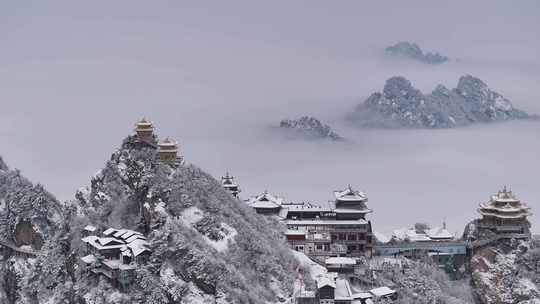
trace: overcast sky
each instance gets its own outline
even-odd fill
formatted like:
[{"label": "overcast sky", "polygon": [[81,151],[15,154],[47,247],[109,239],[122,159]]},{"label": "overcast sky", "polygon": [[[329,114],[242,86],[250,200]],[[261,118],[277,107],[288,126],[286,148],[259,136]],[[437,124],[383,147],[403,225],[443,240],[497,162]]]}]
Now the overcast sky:
[{"label": "overcast sky", "polygon": [[[445,218],[452,231],[462,231],[464,223],[476,217],[476,206],[507,183],[534,209],[540,209],[539,124],[520,122],[437,131],[383,131],[350,129],[342,123],[344,115],[371,93],[382,89],[385,79],[401,74],[426,93],[440,83],[454,88],[460,75],[471,74],[484,80],[493,89],[513,101],[516,107],[540,114],[540,1],[525,1],[437,1],[289,1],[93,1],[89,2],[59,1],[19,1],[0,4],[0,153],[11,167],[20,168],[31,180],[42,183],[62,200],[70,199],[77,188],[88,184],[90,176],[97,172],[126,135],[132,132],[134,122],[144,116],[154,121],[160,135],[178,139],[186,159],[218,177],[227,170],[237,176],[245,197],[267,189],[291,200],[328,201],[332,191],[350,184],[368,193],[375,229],[385,232],[421,221],[439,225]],[[351,140],[346,145],[284,140],[271,131],[281,118],[295,118],[308,113],[328,122]],[[425,50],[438,51],[454,59],[446,65],[432,66],[389,60],[380,54],[384,47],[402,40],[416,41]],[[540,231],[538,217],[533,218],[534,231]]]}]

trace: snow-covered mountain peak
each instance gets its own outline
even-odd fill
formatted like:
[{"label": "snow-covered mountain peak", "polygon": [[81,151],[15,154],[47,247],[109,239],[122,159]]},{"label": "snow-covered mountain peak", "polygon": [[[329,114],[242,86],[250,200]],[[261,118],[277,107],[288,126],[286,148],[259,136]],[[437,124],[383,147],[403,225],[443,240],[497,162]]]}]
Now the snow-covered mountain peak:
[{"label": "snow-covered mountain peak", "polygon": [[400,76],[393,77],[387,80],[383,89],[383,93],[374,93],[357,107],[356,111],[349,115],[349,119],[358,125],[366,127],[401,128],[450,128],[469,125],[475,123],[537,118],[513,107],[512,103],[497,92],[493,91],[481,79],[468,75],[460,78],[455,89],[450,90],[440,84],[429,94],[424,94],[414,87],[409,80]]}]

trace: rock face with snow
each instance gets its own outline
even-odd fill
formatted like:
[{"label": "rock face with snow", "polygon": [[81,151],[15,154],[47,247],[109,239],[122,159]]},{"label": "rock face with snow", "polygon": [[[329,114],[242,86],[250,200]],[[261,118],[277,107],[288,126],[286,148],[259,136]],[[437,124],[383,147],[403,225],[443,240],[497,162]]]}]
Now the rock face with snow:
[{"label": "rock face with snow", "polygon": [[429,64],[440,64],[448,61],[450,59],[448,57],[440,55],[439,53],[435,53],[429,52],[424,53],[420,47],[416,43],[404,42],[398,42],[397,44],[390,46],[385,49],[386,53],[393,56],[411,59],[424,63]]},{"label": "rock face with snow", "polygon": [[471,259],[472,282],[480,303],[516,303],[520,304],[533,303],[540,303],[540,247],[534,242],[510,240],[505,240],[478,250],[474,254]]},{"label": "rock face with snow", "polygon": [[345,139],[333,131],[331,127],[327,125],[322,123],[317,119],[313,117],[304,116],[300,118],[295,120],[282,120],[280,123],[280,128],[293,132],[294,135],[298,135],[312,139],[329,139],[335,141],[341,141]]},{"label": "rock face with snow", "polygon": [[24,177],[16,170],[9,170],[3,161],[0,158],[0,241],[19,246],[28,246],[35,250],[41,249],[43,243],[54,236],[60,229],[63,221],[61,204],[49,193],[40,185],[34,185]]},{"label": "rock face with snow", "polygon": [[520,119],[527,119],[538,118],[513,107],[512,103],[497,92],[493,91],[481,80],[475,77],[469,75],[460,77],[457,87],[451,90],[439,84],[431,94],[424,94],[412,86],[411,82],[405,78],[400,76],[393,77],[387,80],[382,93],[374,93],[363,103],[358,106],[355,111],[348,116],[349,120],[360,126],[366,127],[385,128],[450,128],[464,126],[476,123],[496,122]]},{"label": "rock face with snow", "polygon": [[12,304],[17,303],[31,303],[41,291],[53,285],[57,284],[57,280],[62,281],[73,268],[65,254],[58,254],[58,249],[69,251],[69,244],[65,242],[66,224],[62,205],[40,185],[34,185],[16,170],[9,170],[0,157],[0,253],[0,303]]},{"label": "rock face with snow", "polygon": [[[113,154],[103,170],[93,177],[89,186],[79,190],[72,204],[77,211],[77,230],[90,223],[99,227],[113,227],[139,230],[147,235],[153,251],[149,264],[138,270],[138,284],[128,293],[121,294],[130,302],[158,303],[274,303],[291,296],[297,263],[284,240],[278,223],[257,214],[250,208],[233,197],[211,176],[193,165],[170,166],[157,161],[157,152],[154,147],[137,144],[135,137],[128,137],[120,149]],[[107,296],[96,283],[83,277],[79,292],[87,298]],[[267,288],[270,282],[274,288]]]}]

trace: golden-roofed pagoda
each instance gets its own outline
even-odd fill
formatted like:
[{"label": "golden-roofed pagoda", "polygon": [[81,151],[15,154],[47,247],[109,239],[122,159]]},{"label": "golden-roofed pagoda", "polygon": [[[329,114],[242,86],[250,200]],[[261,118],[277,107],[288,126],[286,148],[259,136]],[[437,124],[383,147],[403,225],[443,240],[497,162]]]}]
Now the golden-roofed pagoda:
[{"label": "golden-roofed pagoda", "polygon": [[168,137],[164,140],[159,142],[158,145],[158,153],[160,161],[166,163],[174,164],[180,162],[181,162],[181,160],[178,156],[178,144],[176,141],[170,140]]},{"label": "golden-roofed pagoda", "polygon": [[530,224],[526,217],[532,215],[527,204],[516,198],[513,192],[504,187],[501,191],[491,197],[489,201],[484,203],[480,203],[479,206],[478,211],[482,216],[478,223],[478,228],[490,230],[498,234],[503,234],[507,233],[514,234],[522,234],[526,236],[530,236],[529,228]]},{"label": "golden-roofed pagoda", "polygon": [[151,121],[149,121],[144,118],[137,122],[135,126],[135,130],[136,134],[141,141],[152,142],[154,141],[153,135],[154,129],[154,127]]}]

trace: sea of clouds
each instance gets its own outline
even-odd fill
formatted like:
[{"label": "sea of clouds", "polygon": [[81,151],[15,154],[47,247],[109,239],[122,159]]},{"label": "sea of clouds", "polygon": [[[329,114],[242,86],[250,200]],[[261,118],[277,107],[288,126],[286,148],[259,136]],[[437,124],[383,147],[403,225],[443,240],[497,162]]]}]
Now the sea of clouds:
[{"label": "sea of clouds", "polygon": [[[373,92],[381,90],[387,77],[402,75],[426,93],[441,83],[452,89],[461,75],[471,74],[484,80],[491,88],[513,101],[515,106],[532,113],[540,113],[540,41],[540,10],[536,1],[523,1],[518,4],[499,1],[433,3],[422,1],[365,3],[354,1],[284,1],[276,2],[232,1],[213,3],[90,2],[86,4],[65,2],[1,5],[3,46],[0,50],[0,153],[8,163],[64,200],[70,199],[77,188],[88,183],[89,177],[97,172],[126,135],[132,132],[134,122],[144,116],[154,121],[160,136],[178,139],[186,159],[219,177],[228,170],[238,178],[244,198],[266,189],[294,201],[326,202],[332,198],[332,191],[350,184],[368,193],[374,229],[385,232],[421,221],[436,225],[446,221],[450,230],[461,233],[466,222],[477,217],[477,205],[506,184],[535,210],[540,208],[539,164],[540,123],[514,122],[446,130],[357,130],[345,124],[342,117]],[[342,143],[286,140],[274,128],[282,118],[294,118],[312,114],[332,126],[349,141]],[[386,46],[402,40],[416,41],[425,50],[440,52],[452,59],[449,63],[435,66],[387,58],[381,52]],[[533,230],[540,232],[540,217],[532,216]]]}]

